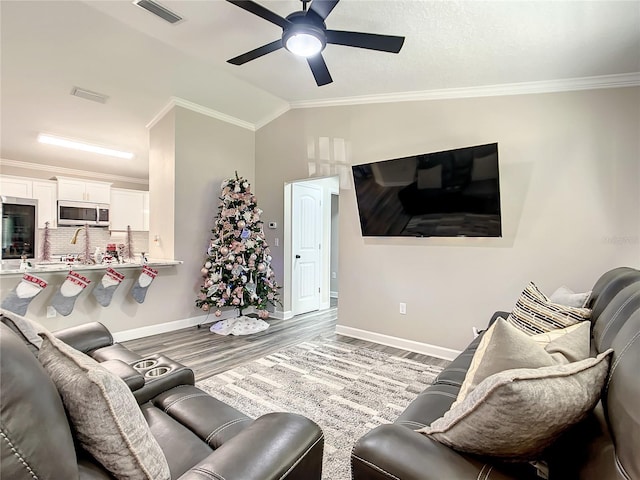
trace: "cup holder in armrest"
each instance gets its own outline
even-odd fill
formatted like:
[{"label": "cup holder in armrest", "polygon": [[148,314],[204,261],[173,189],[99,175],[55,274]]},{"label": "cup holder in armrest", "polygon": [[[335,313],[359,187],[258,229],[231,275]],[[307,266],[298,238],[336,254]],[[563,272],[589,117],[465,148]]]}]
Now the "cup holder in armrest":
[{"label": "cup holder in armrest", "polygon": [[137,370],[144,380],[144,386],[138,390],[134,391],[134,395],[139,404],[143,404],[159,394],[172,388],[182,385],[194,385],[195,381],[193,370],[163,355],[154,354],[145,358],[141,358],[130,364],[136,370]]},{"label": "cup holder in armrest", "polygon": [[144,359],[139,361],[138,361],[132,365],[134,369],[140,370],[144,370],[149,369],[156,366],[158,362],[157,360],[151,359]]},{"label": "cup holder in armrest", "polygon": [[152,378],[159,377],[168,373],[172,370],[172,368],[165,366],[159,366],[151,369],[146,372],[145,373],[145,377]]}]

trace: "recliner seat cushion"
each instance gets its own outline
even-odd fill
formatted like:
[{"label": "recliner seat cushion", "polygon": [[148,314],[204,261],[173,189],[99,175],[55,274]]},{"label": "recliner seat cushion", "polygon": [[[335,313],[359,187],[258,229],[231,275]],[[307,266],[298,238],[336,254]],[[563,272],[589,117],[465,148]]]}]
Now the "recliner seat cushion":
[{"label": "recliner seat cushion", "polygon": [[127,479],[170,480],[170,474],[168,465],[160,447],[152,435],[133,395],[123,380],[109,372],[88,356],[76,350],[47,333],[42,333],[43,341],[39,356],[40,361],[57,387],[76,433],[76,437],[81,445],[118,479]]}]

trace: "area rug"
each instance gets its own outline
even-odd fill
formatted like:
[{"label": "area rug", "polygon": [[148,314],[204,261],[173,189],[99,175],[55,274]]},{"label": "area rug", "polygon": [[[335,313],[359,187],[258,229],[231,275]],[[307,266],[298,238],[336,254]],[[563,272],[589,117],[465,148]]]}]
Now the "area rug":
[{"label": "area rug", "polygon": [[315,421],[323,430],[325,436],[323,480],[350,480],[350,452],[357,439],[380,424],[392,423],[411,401],[435,379],[442,367],[422,363],[381,352],[340,342],[314,341],[299,344],[198,382],[197,386],[253,418],[274,411],[285,411],[301,414]]}]

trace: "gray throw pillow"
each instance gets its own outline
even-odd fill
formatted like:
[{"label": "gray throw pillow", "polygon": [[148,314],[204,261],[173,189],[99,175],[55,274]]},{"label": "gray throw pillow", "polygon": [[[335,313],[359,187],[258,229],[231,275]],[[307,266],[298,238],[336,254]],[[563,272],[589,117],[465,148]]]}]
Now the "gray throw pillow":
[{"label": "gray throw pillow", "polygon": [[38,333],[47,331],[42,325],[25,317],[5,309],[0,309],[0,320],[21,337],[32,353],[37,357],[42,343],[42,340]]},{"label": "gray throw pillow", "polygon": [[514,460],[530,460],[538,458],[545,448],[552,444],[564,430],[583,419],[594,407],[599,400],[609,370],[609,357],[613,350],[609,349],[595,357],[571,363],[531,369],[511,369],[492,375],[481,382],[465,399],[427,427],[417,430],[454,449],[465,452]]},{"label": "gray throw pillow", "polygon": [[568,363],[586,359],[590,356],[590,322],[581,322],[580,324],[556,331],[558,334],[548,342],[542,343],[506,322],[503,318],[499,317],[484,334],[474,355],[454,405],[460,402],[484,379],[494,374],[505,370],[519,368],[536,368]]},{"label": "gray throw pillow", "polygon": [[123,380],[108,371],[96,361],[45,332],[40,334],[43,339],[38,358],[52,379],[60,394],[79,443],[98,461],[118,479],[137,480],[170,480],[169,468],[165,457],[159,445],[153,436],[132,393]]},{"label": "gray throw pillow", "polygon": [[550,302],[548,298],[541,292],[533,282],[530,282],[518,299],[514,308],[508,317],[507,321],[524,332],[531,335],[543,333],[552,330],[567,327],[576,324],[581,321],[589,320],[591,316],[591,310],[587,308],[579,308],[566,306]]},{"label": "gray throw pillow", "polygon": [[591,291],[579,293],[574,292],[566,286],[561,286],[549,296],[549,301],[561,305],[575,307],[585,307],[591,295]]}]

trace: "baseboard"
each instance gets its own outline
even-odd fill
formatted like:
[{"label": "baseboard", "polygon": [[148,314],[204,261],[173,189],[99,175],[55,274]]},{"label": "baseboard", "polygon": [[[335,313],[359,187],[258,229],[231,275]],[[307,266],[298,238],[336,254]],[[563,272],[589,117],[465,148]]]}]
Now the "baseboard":
[{"label": "baseboard", "polygon": [[[238,313],[236,309],[231,309],[226,311],[222,311],[222,315],[219,318],[212,314],[193,317],[157,324],[111,333],[115,342],[122,342],[173,331],[198,325],[212,324],[217,321],[237,317]],[[252,308],[248,308],[242,313],[252,313]]]},{"label": "baseboard", "polygon": [[283,311],[277,310],[273,312],[270,312],[270,317],[281,320],[286,320],[292,318],[294,316],[292,311]]},{"label": "baseboard", "polygon": [[447,360],[453,360],[461,353],[460,351],[405,339],[369,331],[341,325],[336,325],[336,333],[342,335],[350,337],[373,342],[435,357]]}]

